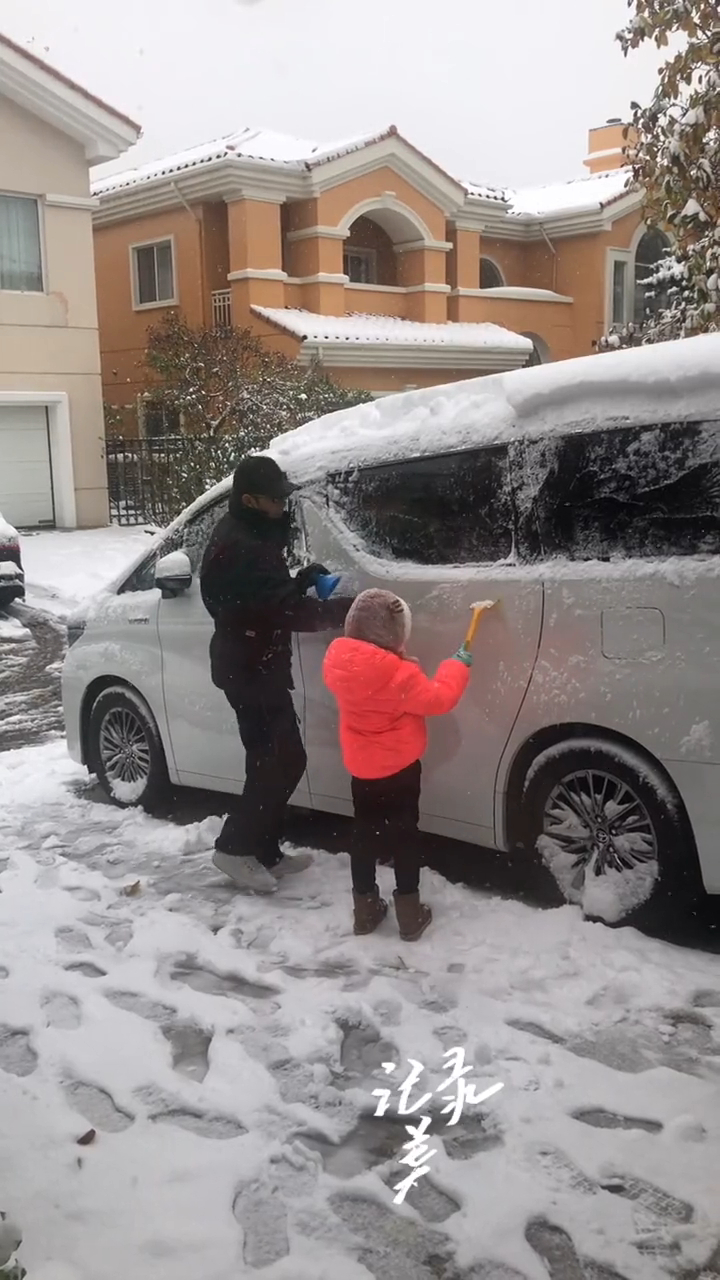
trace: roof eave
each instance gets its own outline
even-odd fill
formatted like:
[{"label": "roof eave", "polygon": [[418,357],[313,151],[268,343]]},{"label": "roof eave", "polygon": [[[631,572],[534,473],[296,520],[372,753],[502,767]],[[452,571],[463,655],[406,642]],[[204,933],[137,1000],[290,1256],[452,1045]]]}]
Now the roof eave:
[{"label": "roof eave", "polygon": [[280,171],[267,162],[223,155],[223,157],[106,192],[95,192],[100,204],[93,222],[99,226],[122,221],[144,214],[174,207],[179,203],[178,191],[182,192],[183,199],[190,201],[256,199],[281,202],[288,198],[300,198],[307,194],[305,174],[289,167]]},{"label": "roof eave", "polygon": [[479,373],[502,372],[522,367],[527,364],[532,352],[532,344],[528,343],[528,348],[497,346],[480,347],[457,345],[408,344],[387,342],[373,343],[305,339],[302,343],[297,361],[306,367],[316,361],[329,368],[454,369]]},{"label": "roof eave", "polygon": [[140,126],[84,92],[37,59],[29,57],[14,44],[3,39],[0,43],[0,76],[3,94],[22,108],[82,145],[89,166],[115,160],[136,143],[141,133]]}]

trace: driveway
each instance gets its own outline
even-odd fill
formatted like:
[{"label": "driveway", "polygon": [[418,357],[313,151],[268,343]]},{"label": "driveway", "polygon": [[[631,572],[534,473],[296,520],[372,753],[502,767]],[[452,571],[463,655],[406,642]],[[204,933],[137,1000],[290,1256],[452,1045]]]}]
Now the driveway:
[{"label": "driveway", "polygon": [[[296,813],[290,833],[295,844],[314,848],[314,865],[268,901],[240,896],[212,867],[211,850],[224,806],[223,797],[182,793],[157,817],[109,805],[64,751],[58,695],[64,632],[56,617],[33,604],[0,625],[0,902],[2,1019],[0,1023],[0,1203],[25,1233],[20,1258],[29,1273],[92,1280],[142,1275],[148,1280],[229,1280],[262,1273],[269,1280],[638,1280],[720,1280],[720,1216],[717,1205],[720,984],[715,910],[680,923],[673,943],[586,922],[574,907],[559,905],[546,876],[517,859],[428,839],[424,889],[436,916],[421,942],[402,947],[391,919],[367,940],[351,935],[346,823]],[[447,1099],[447,1054],[461,1051],[475,1089],[503,1088],[478,1106],[469,1095],[454,1126],[438,1104]],[[431,1122],[426,1169],[401,1205],[395,1201],[409,1132],[427,1111]],[[423,1069],[402,1111],[399,1091],[413,1060]],[[387,1116],[374,1115],[380,1089],[392,1092]]]},{"label": "driveway", "polygon": [[66,645],[65,625],[53,615],[17,602],[7,614],[0,613],[0,751],[37,744],[58,736],[63,730],[60,702],[60,672]]}]

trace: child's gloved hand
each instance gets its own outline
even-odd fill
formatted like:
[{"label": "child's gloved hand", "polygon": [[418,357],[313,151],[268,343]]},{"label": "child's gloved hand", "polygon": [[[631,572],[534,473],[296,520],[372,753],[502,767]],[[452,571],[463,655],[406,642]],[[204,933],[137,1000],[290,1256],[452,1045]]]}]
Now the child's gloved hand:
[{"label": "child's gloved hand", "polygon": [[463,646],[453,655],[454,659],[460,661],[468,667],[472,667],[473,663],[473,658],[472,653]]}]

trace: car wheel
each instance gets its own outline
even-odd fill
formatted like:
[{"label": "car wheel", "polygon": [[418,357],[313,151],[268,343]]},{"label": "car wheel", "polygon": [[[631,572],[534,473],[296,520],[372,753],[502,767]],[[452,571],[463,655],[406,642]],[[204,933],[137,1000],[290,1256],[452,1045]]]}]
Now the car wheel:
[{"label": "car wheel", "polygon": [[157,726],[148,707],[134,691],[122,686],[113,686],[102,691],[93,704],[88,726],[88,758],[90,770],[95,774],[111,800],[120,807],[142,806],[150,811],[167,796],[170,786],[164,751]]},{"label": "car wheel", "polygon": [[630,748],[589,739],[574,739],[547,749],[536,758],[525,780],[522,804],[525,844],[537,850],[566,900],[581,906],[586,916],[610,924],[657,923],[660,917],[697,897],[702,888],[693,838],[679,800],[663,775]]}]

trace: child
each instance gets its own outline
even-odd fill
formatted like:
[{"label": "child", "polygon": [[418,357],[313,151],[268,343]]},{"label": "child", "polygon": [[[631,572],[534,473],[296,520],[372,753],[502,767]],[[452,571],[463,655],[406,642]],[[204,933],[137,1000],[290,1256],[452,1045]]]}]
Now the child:
[{"label": "child", "polygon": [[405,656],[411,628],[411,612],[406,603],[390,592],[373,588],[358,596],[347,615],[344,638],[335,640],[328,649],[323,666],[323,679],[339,704],[341,746],[346,767],[351,774],[355,820],[351,849],[355,934],[370,934],[387,915],[387,904],[379,895],[375,875],[378,858],[393,859],[396,883],[394,903],[401,938],[406,941],[418,940],[433,918],[430,908],[419,901],[420,851],[418,837],[421,760],[428,742],[424,716],[447,713],[457,705],[467,686],[473,657],[463,649],[441,664],[433,680],[424,675],[415,661]]}]

